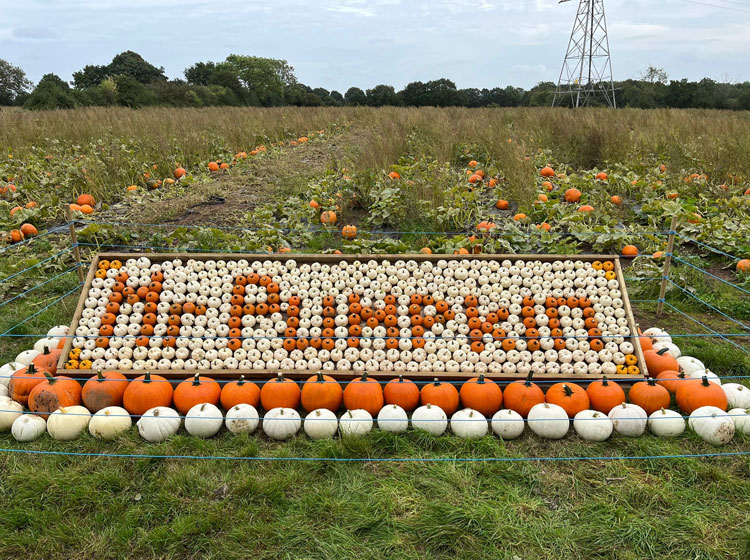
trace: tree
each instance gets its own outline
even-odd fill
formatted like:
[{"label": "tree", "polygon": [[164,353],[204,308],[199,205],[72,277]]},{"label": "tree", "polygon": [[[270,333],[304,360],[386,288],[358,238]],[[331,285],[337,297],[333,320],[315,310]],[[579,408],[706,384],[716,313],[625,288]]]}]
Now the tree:
[{"label": "tree", "polygon": [[64,109],[76,107],[75,100],[67,83],[55,74],[46,74],[42,78],[33,91],[24,103],[24,108],[34,110]]},{"label": "tree", "polygon": [[330,93],[330,98],[334,101],[335,105],[343,105],[345,101],[343,95],[339,92],[333,89]]},{"label": "tree", "polygon": [[132,51],[126,51],[115,56],[110,64],[107,68],[107,76],[125,75],[130,77],[142,84],[148,84],[157,81],[167,81],[164,68],[158,68],[145,61],[139,54]]},{"label": "tree", "polygon": [[189,84],[200,85],[210,85],[213,74],[217,71],[216,63],[208,61],[210,62],[198,62],[184,70],[184,74],[186,79]]},{"label": "tree", "polygon": [[347,105],[355,105],[353,106],[365,105],[367,102],[367,98],[365,92],[361,89],[356,87],[352,87],[347,90],[344,96],[345,101]]},{"label": "tree", "polygon": [[647,69],[643,72],[641,76],[641,80],[648,82],[652,84],[657,83],[667,84],[668,80],[667,72],[663,69],[659,68],[649,65]]},{"label": "tree", "polygon": [[392,106],[396,106],[400,105],[400,100],[392,86],[380,84],[366,91],[366,103],[371,106],[379,107],[388,105]]},{"label": "tree", "polygon": [[408,106],[422,106],[427,104],[427,92],[426,85],[422,82],[417,81],[410,83],[402,90],[398,94],[401,99],[403,105]]},{"label": "tree", "polygon": [[232,54],[217,67],[233,72],[252,96],[257,99],[257,103],[263,106],[273,106],[283,104],[285,88],[289,87],[297,83],[293,68],[284,60]]},{"label": "tree", "polygon": [[0,105],[10,105],[14,103],[19,95],[25,94],[33,85],[31,81],[27,79],[24,71],[19,67],[14,66],[5,60],[0,59]]},{"label": "tree", "polygon": [[99,85],[106,79],[109,77],[108,66],[92,65],[87,65],[79,71],[73,73],[73,83],[75,88],[80,90],[85,89]]}]

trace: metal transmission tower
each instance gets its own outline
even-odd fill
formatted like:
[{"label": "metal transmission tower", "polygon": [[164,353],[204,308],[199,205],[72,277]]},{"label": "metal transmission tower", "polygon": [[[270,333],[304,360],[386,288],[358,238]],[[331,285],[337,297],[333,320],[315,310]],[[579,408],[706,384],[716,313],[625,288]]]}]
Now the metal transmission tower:
[{"label": "metal transmission tower", "polygon": [[[609,107],[616,107],[615,96],[603,0],[579,0],[579,5],[553,101],[553,106],[563,105],[569,97],[573,107],[580,107],[588,105],[591,98],[601,94]],[[560,0],[560,4],[570,0]]]}]

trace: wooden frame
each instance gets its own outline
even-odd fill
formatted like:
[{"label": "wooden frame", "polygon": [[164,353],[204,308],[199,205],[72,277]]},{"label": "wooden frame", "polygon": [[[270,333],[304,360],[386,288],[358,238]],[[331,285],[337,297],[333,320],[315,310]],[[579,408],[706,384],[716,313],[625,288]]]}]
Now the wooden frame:
[{"label": "wooden frame", "polygon": [[[74,333],[80,319],[86,298],[100,261],[117,259],[123,261],[134,258],[147,257],[154,263],[173,259],[216,260],[258,260],[281,261],[293,259],[300,263],[332,263],[368,260],[414,260],[420,262],[446,260],[533,260],[546,261],[569,260],[596,261],[613,260],[637,359],[641,375],[629,375],[617,374],[608,376],[609,379],[627,383],[643,380],[648,374],[642,349],[635,341],[638,333],[623,276],[619,255],[596,254],[592,255],[504,254],[480,254],[458,255],[434,254],[318,254],[208,253],[99,253],[93,257],[69,331]],[[207,371],[185,370],[154,371],[167,379],[181,380],[199,373],[218,379],[235,379],[241,374],[247,378],[268,379],[281,372],[289,378],[304,379],[315,373],[311,371],[281,370],[236,370],[225,369]],[[476,376],[474,372],[419,372],[392,371],[370,373],[371,378],[390,379],[402,374],[414,379],[461,380]],[[545,374],[534,375],[535,381],[539,383],[551,383],[563,380],[587,382],[601,378],[600,374],[578,374],[568,378],[560,374]],[[90,369],[64,370],[72,344],[72,336],[67,338],[58,365],[59,371],[78,376],[92,375],[96,372]],[[339,379],[350,379],[359,375],[351,371],[331,370],[324,373]],[[492,374],[491,379],[507,381],[525,379],[525,375]],[[141,376],[142,372],[131,371],[122,373],[129,377]]]}]

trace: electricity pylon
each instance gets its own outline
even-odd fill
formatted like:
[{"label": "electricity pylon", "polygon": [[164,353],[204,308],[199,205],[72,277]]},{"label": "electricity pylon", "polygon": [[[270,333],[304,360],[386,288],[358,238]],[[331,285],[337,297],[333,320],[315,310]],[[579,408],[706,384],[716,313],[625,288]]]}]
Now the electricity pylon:
[{"label": "electricity pylon", "polygon": [[[586,107],[592,97],[602,96],[609,107],[616,107],[615,92],[612,76],[612,71],[603,0],[579,0],[579,5],[553,101],[553,107],[564,104],[569,97],[572,107]],[[561,4],[570,0],[560,0]]]}]

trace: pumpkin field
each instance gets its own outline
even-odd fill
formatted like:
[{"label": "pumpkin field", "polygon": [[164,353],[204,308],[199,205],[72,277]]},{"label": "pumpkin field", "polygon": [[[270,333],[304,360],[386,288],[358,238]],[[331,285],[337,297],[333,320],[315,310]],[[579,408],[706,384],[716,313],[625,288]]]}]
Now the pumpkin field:
[{"label": "pumpkin field", "polygon": [[151,558],[643,558],[750,559],[750,114],[705,110],[330,108],[87,109],[29,112],[17,108],[0,112],[0,557]]}]

